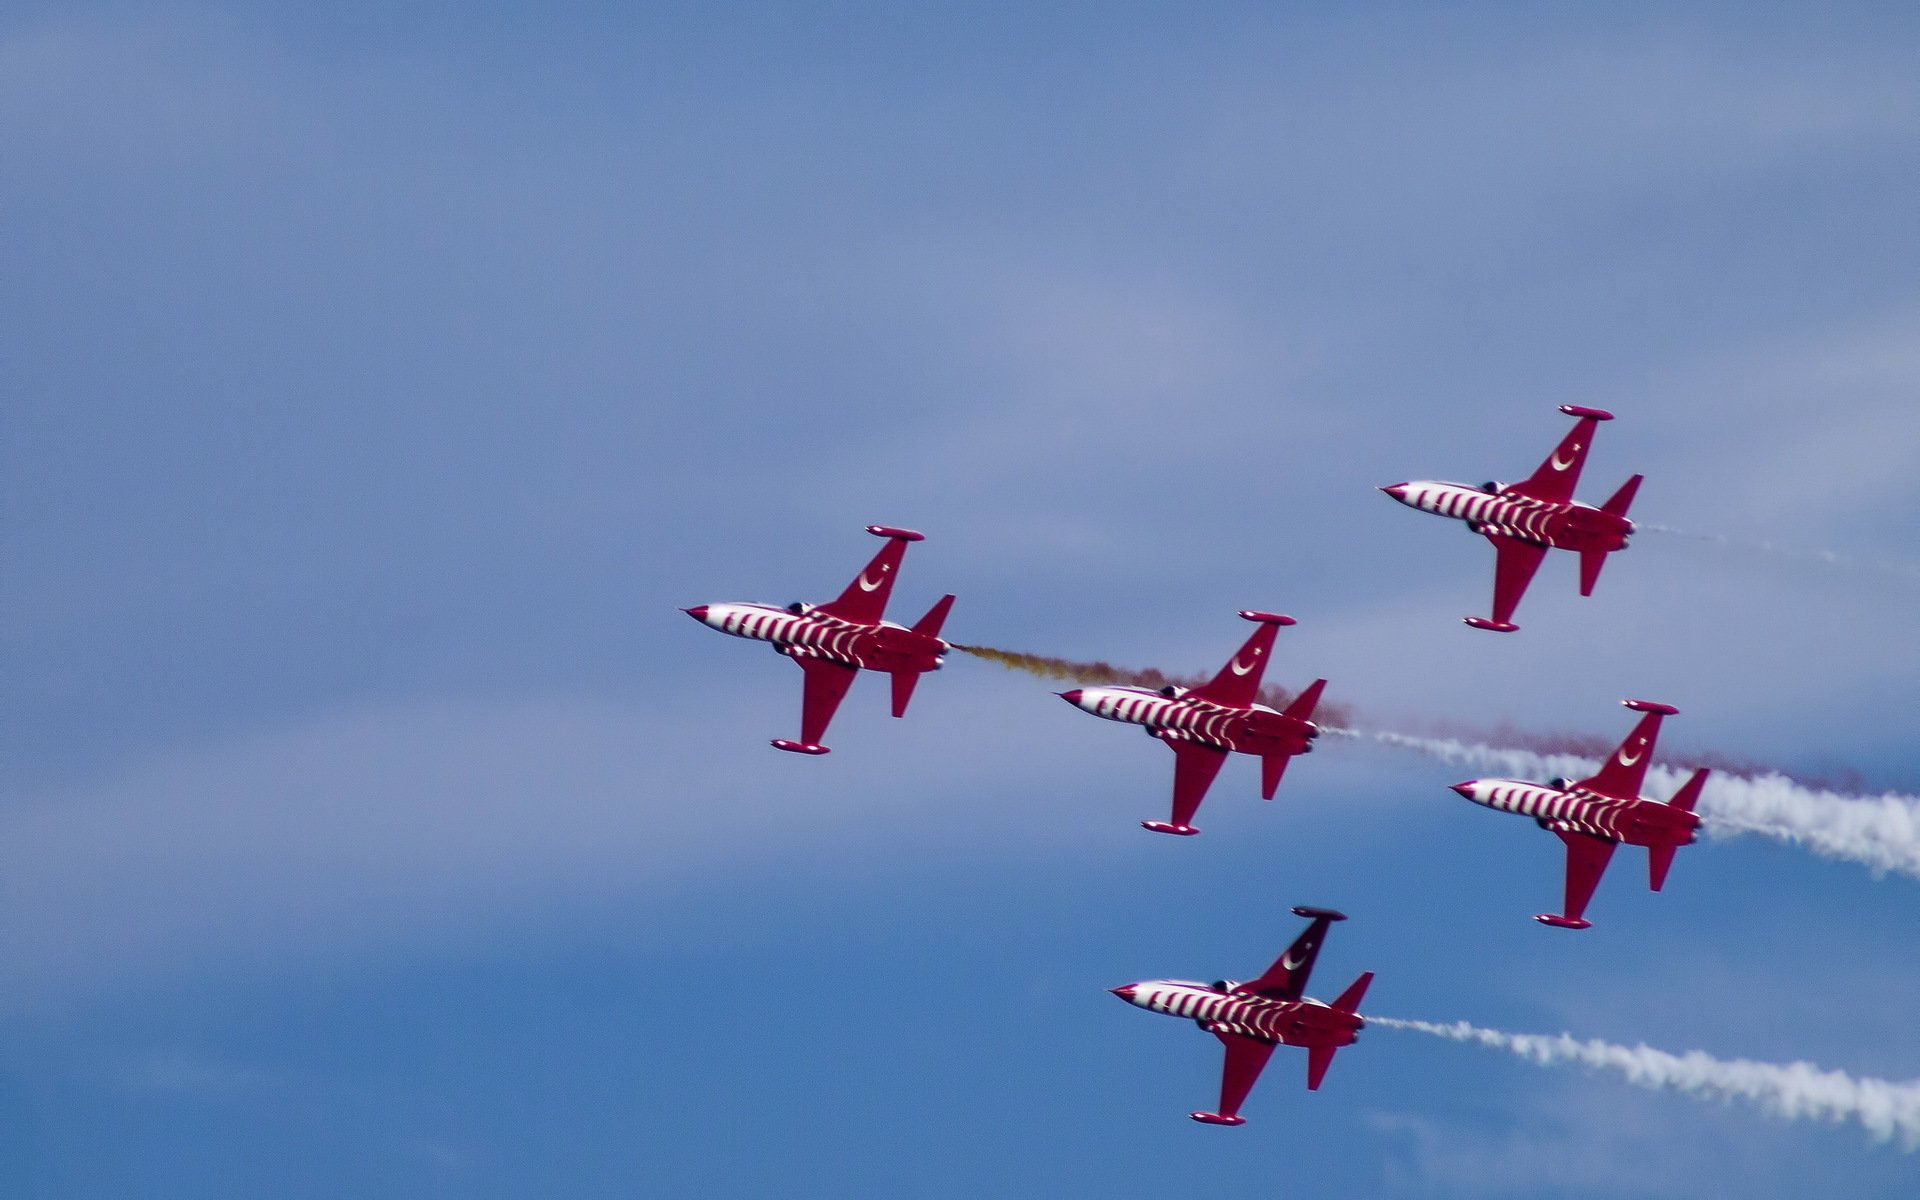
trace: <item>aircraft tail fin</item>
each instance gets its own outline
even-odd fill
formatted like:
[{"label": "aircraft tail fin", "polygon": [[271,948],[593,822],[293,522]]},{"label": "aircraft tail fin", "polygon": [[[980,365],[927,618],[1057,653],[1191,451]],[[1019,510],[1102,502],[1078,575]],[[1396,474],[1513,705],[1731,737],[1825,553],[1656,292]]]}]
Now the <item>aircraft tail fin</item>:
[{"label": "aircraft tail fin", "polygon": [[955,599],[954,595],[948,594],[935,603],[911,628],[912,632],[938,638]]},{"label": "aircraft tail fin", "polygon": [[[1307,1086],[1309,1090],[1318,1090],[1332,1062],[1337,1046],[1322,1043],[1309,1045]],[[1374,972],[1368,971],[1361,974],[1329,1005],[1333,1010],[1344,1013],[1355,1013],[1374,977]]]},{"label": "aircraft tail fin", "polygon": [[1297,696],[1283,711],[1286,716],[1305,721],[1311,721],[1327,682],[1325,679],[1317,679]]},{"label": "aircraft tail fin", "polygon": [[1626,481],[1617,492],[1601,506],[1601,510],[1611,515],[1624,518],[1635,497],[1637,490],[1643,479],[1643,475],[1635,474]]},{"label": "aircraft tail fin", "polygon": [[1363,973],[1338,997],[1331,1003],[1331,1007],[1342,1012],[1356,1012],[1374,977],[1374,973],[1370,971]]},{"label": "aircraft tail fin", "polygon": [[1694,811],[1700,797],[1704,783],[1710,772],[1710,768],[1698,768],[1668,802],[1669,807],[1688,812]]},{"label": "aircraft tail fin", "polygon": [[[892,714],[896,718],[904,716],[923,670],[904,669],[891,672]],[[911,628],[911,633],[937,638],[956,598],[949,593],[935,603]]]},{"label": "aircraft tail fin", "polygon": [[[1649,845],[1649,888],[1653,891],[1661,891],[1679,843]],[[1670,808],[1691,814],[1699,801],[1704,784],[1710,773],[1708,767],[1696,770],[1667,803]]]}]

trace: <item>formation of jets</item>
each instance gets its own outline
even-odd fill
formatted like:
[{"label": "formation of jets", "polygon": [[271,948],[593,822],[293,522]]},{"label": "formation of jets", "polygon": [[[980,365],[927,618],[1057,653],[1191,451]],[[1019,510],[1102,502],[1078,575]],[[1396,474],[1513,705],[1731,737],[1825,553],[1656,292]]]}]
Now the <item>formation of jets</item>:
[{"label": "formation of jets", "polygon": [[[911,627],[884,619],[908,543],[924,540],[918,531],[875,525],[866,529],[887,543],[834,601],[824,604],[715,603],[682,610],[703,624],[733,636],[766,642],[804,671],[800,737],[773,739],[774,748],[805,754],[826,754],[826,730],[857,673],[866,669],[891,676],[893,716],[903,716],[921,675],[940,668],[952,645],[940,636],[955,597],[945,594]],[[1192,819],[1229,755],[1237,752],[1261,759],[1262,798],[1272,800],[1292,757],[1310,752],[1320,731],[1312,720],[1327,680],[1317,679],[1279,709],[1260,702],[1262,682],[1279,630],[1296,622],[1278,613],[1247,610],[1238,615],[1259,626],[1211,680],[1197,687],[1082,686],[1058,694],[1076,708],[1104,719],[1141,726],[1175,754],[1170,820],[1141,822],[1151,832],[1193,836]],[[1693,811],[1708,773],[1701,768],[1665,803],[1639,795],[1663,718],[1678,711],[1669,705],[1629,699],[1642,719],[1595,775],[1577,782],[1477,779],[1453,785],[1458,795],[1486,807],[1527,816],[1561,838],[1567,849],[1564,912],[1538,914],[1544,924],[1573,930],[1590,927],[1583,914],[1617,845],[1646,846],[1651,890],[1661,890],[1677,847],[1693,842],[1701,823]],[[1261,976],[1245,983],[1154,980],[1114,988],[1113,994],[1140,1008],[1195,1021],[1225,1047],[1218,1109],[1190,1114],[1194,1120],[1215,1125],[1241,1125],[1240,1107],[1277,1045],[1307,1049],[1307,1087],[1318,1089],[1336,1050],[1355,1041],[1366,1020],[1357,1010],[1374,975],[1364,972],[1330,1004],[1304,997],[1304,989],[1336,910],[1295,907],[1311,923]],[[1477,628],[1511,633],[1514,609],[1550,547],[1579,553],[1581,594],[1590,595],[1608,554],[1625,547],[1634,527],[1625,515],[1642,479],[1635,474],[1598,509],[1571,499],[1598,423],[1613,418],[1606,411],[1565,405],[1576,425],[1527,481],[1509,485],[1408,482],[1381,489],[1411,507],[1461,520],[1492,543],[1497,553],[1492,617],[1464,619]]]}]

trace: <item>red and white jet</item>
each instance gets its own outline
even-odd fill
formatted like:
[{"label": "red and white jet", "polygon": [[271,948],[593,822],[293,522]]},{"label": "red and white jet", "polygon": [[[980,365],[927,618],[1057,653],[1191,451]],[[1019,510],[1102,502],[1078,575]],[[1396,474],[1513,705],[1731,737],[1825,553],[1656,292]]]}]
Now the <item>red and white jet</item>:
[{"label": "red and white jet", "polygon": [[911,629],[882,619],[907,543],[924,539],[919,532],[876,525],[866,529],[889,541],[835,601],[817,606],[796,602],[784,608],[758,603],[708,604],[682,610],[701,623],[734,636],[771,642],[776,652],[786,655],[804,670],[801,740],[774,739],[771,745],[783,750],[816,755],[830,752],[820,741],[859,669],[889,672],[892,678],[892,714],[902,717],[921,674],[940,668],[950,644],[938,636],[955,597],[944,595]]},{"label": "red and white jet", "polygon": [[1245,1120],[1237,1112],[1278,1044],[1301,1046],[1308,1050],[1307,1088],[1318,1089],[1338,1048],[1354,1043],[1365,1021],[1356,1011],[1374,975],[1363,972],[1331,1005],[1302,996],[1329,923],[1346,919],[1342,912],[1295,906],[1291,912],[1313,921],[1260,978],[1244,983],[1222,980],[1209,984],[1178,980],[1154,980],[1112,989],[1112,993],[1131,1004],[1159,1013],[1191,1019],[1222,1042],[1225,1057],[1218,1111],[1190,1113],[1192,1120],[1215,1125],[1241,1125]]},{"label": "red and white jet", "polygon": [[1574,501],[1572,497],[1598,422],[1612,419],[1612,413],[1564,404],[1558,410],[1580,420],[1530,478],[1515,484],[1484,483],[1480,488],[1439,481],[1404,482],[1379,489],[1407,506],[1464,521],[1470,530],[1488,537],[1497,554],[1492,618],[1464,617],[1468,626],[1502,632],[1518,629],[1510,619],[1549,547],[1578,551],[1581,557],[1580,593],[1590,595],[1609,553],[1625,548],[1635,526],[1625,516],[1643,476],[1634,475],[1598,509]]},{"label": "red and white jet", "polygon": [[1281,712],[1255,701],[1278,628],[1296,623],[1291,616],[1244,610],[1238,615],[1261,626],[1208,684],[1187,691],[1171,685],[1157,690],[1130,686],[1084,687],[1058,694],[1081,710],[1111,720],[1145,726],[1148,735],[1160,738],[1176,755],[1171,822],[1141,822],[1148,831],[1191,836],[1200,831],[1189,824],[1230,751],[1262,757],[1262,798],[1272,800],[1291,756],[1309,752],[1320,731],[1311,720],[1326,681],[1317,679]]},{"label": "red and white jet", "polygon": [[1677,848],[1694,842],[1702,820],[1693,812],[1710,769],[1699,768],[1665,804],[1639,795],[1663,717],[1678,714],[1674,706],[1631,699],[1623,705],[1646,714],[1595,776],[1574,783],[1558,778],[1547,784],[1501,779],[1479,779],[1452,785],[1460,796],[1490,808],[1529,816],[1561,838],[1567,849],[1564,914],[1537,914],[1536,920],[1559,928],[1584,929],[1591,925],[1582,915],[1617,846],[1622,843],[1649,848],[1649,890],[1661,891]]}]

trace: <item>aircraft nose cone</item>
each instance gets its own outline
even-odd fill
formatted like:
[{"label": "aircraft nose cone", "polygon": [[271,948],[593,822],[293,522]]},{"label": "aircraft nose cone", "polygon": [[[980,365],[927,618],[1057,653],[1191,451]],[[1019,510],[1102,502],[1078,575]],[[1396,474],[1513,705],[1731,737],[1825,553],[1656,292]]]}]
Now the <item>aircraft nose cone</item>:
[{"label": "aircraft nose cone", "polygon": [[1451,785],[1451,789],[1464,798],[1472,799],[1478,783],[1477,779]]},{"label": "aircraft nose cone", "polygon": [[1136,994],[1136,988],[1133,984],[1117,988],[1109,989],[1110,993],[1130,1003],[1134,1001]]},{"label": "aircraft nose cone", "polygon": [[682,609],[682,611],[686,613],[694,619],[704,623],[707,617],[710,605],[701,605]]},{"label": "aircraft nose cone", "polygon": [[1408,484],[1404,482],[1393,485],[1381,487],[1379,490],[1399,501],[1405,502]]},{"label": "aircraft nose cone", "polygon": [[1080,704],[1083,693],[1083,689],[1074,689],[1066,692],[1056,693],[1059,697],[1076,706]]}]

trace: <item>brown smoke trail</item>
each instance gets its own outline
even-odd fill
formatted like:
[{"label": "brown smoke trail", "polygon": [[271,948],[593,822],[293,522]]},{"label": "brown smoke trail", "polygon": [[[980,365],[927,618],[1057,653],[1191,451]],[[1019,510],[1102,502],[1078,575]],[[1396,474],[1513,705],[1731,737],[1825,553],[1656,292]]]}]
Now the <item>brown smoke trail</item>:
[{"label": "brown smoke trail", "polygon": [[[1127,668],[1102,661],[1082,662],[1003,649],[955,644],[954,648],[983,659],[1042,678],[1092,685],[1117,684],[1157,689],[1169,685],[1185,688],[1197,687],[1211,680],[1211,674],[1189,675],[1170,674],[1155,668]],[[1316,709],[1315,723],[1326,728],[1350,728],[1353,722],[1350,706],[1323,700]],[[1258,702],[1282,710],[1298,694],[1270,683],[1258,693]]]},{"label": "brown smoke trail", "polygon": [[[1654,764],[1648,776],[1662,794],[1677,790],[1689,767],[1714,766],[1700,811],[1715,837],[1755,834],[1806,847],[1820,856],[1865,864],[1878,876],[1892,870],[1920,878],[1920,797],[1889,792],[1869,796],[1857,785],[1849,787],[1719,755],[1682,752],[1662,756],[1686,767]],[[1451,763],[1528,778],[1583,777],[1612,752],[1625,728],[1611,736],[1521,730],[1507,723],[1482,730],[1429,722],[1430,736],[1355,727],[1351,706],[1322,703],[1314,719],[1323,729],[1349,737],[1410,750]],[[1082,662],[992,648],[955,645],[957,650],[1046,679],[1159,688],[1171,684],[1186,687],[1206,682],[1209,677],[1172,675],[1154,668],[1133,669],[1102,662]],[[1294,694],[1268,686],[1258,698],[1274,708],[1284,708]]]},{"label": "brown smoke trail", "polygon": [[[1412,722],[1405,732],[1527,751],[1541,755],[1568,755],[1597,762],[1605,760],[1615,750],[1628,728],[1623,725],[1611,734],[1522,729],[1507,720],[1483,727],[1443,720]],[[1777,776],[1809,788],[1837,793],[1863,793],[1870,790],[1866,778],[1858,772],[1846,771],[1820,774],[1786,770],[1776,765],[1714,752],[1664,748],[1661,753],[1673,766],[1688,769],[1710,767],[1718,774],[1750,779]]]},{"label": "brown smoke trail", "polygon": [[[1435,719],[1413,723],[1398,735],[1415,740],[1446,739],[1549,756],[1571,756],[1597,762],[1612,754],[1626,728],[1607,734],[1521,729],[1506,720],[1486,727]],[[1095,685],[1116,684],[1156,688],[1165,686],[1194,687],[1207,682],[1212,676],[1171,674],[1155,668],[1131,668],[1100,661],[1084,662],[997,648],[956,644],[954,648],[999,665],[1046,679]],[[1718,774],[1751,780],[1778,777],[1811,789],[1839,794],[1860,794],[1869,791],[1864,778],[1852,772],[1817,775],[1717,753],[1674,750],[1665,755],[1675,766],[1713,768]],[[1333,731],[1361,732],[1353,705],[1322,700],[1315,717],[1316,724]],[[1259,694],[1260,703],[1283,709],[1296,693],[1268,684]]]}]

